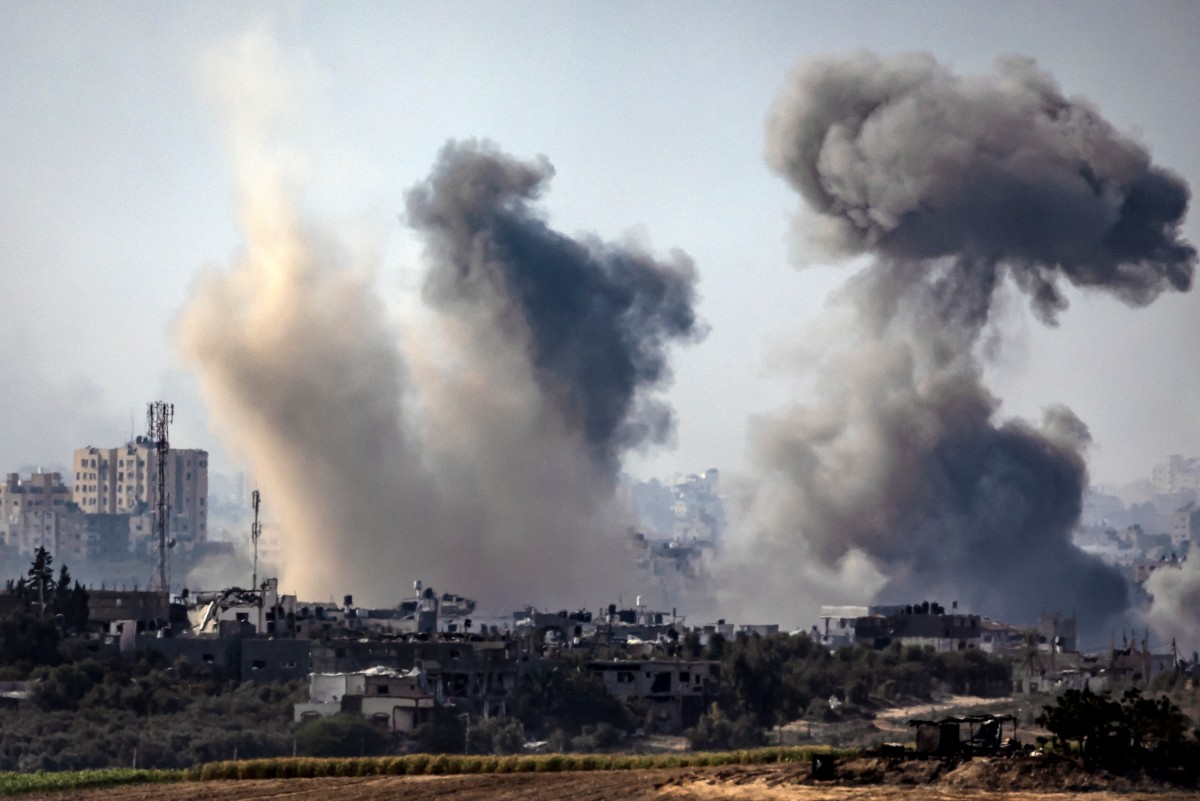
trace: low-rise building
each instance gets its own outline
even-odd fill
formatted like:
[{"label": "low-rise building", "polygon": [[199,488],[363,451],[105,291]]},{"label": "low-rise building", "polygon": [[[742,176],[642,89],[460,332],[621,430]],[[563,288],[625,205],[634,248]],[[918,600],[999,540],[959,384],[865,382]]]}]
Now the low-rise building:
[{"label": "low-rise building", "polygon": [[421,669],[401,670],[380,666],[344,673],[313,673],[310,677],[309,701],[294,704],[294,720],[300,722],[344,712],[358,714],[392,733],[410,733],[430,716],[437,703],[434,691],[426,674]]},{"label": "low-rise building", "polygon": [[452,702],[459,708],[474,715],[505,715],[508,701],[516,690],[520,659],[520,645],[515,639],[447,637],[435,639],[410,638],[394,639],[332,639],[312,642],[312,670],[322,673],[354,673],[378,666],[399,670],[419,668],[425,672],[439,702]]},{"label": "low-rise building", "polygon": [[696,723],[720,691],[720,662],[713,661],[622,660],[601,661],[585,662],[587,670],[600,676],[608,693],[623,702],[639,701],[647,704],[653,717],[655,729],[660,733],[677,733]]}]

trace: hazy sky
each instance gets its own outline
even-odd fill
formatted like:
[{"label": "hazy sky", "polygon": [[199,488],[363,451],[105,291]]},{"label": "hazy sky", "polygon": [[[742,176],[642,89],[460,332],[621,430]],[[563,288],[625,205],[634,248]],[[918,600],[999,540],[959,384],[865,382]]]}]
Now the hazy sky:
[{"label": "hazy sky", "polygon": [[[865,49],[886,53],[925,49],[959,73],[982,72],[1000,55],[1032,55],[1070,95],[1085,95],[1118,128],[1140,137],[1156,161],[1200,188],[1200,81],[1200,5],[1193,2],[1117,3],[406,3],[32,3],[0,0],[0,333],[0,461],[5,471],[68,463],[73,448],[114,444],[143,427],[146,402],[162,397],[176,402],[175,444],[213,450],[215,471],[232,471],[174,343],[174,324],[201,272],[229,264],[241,246],[230,165],[214,106],[202,91],[201,62],[248,30],[266,32],[279,41],[304,112],[286,117],[276,134],[294,151],[308,212],[334,226],[348,247],[375,260],[378,286],[402,324],[423,272],[418,240],[400,221],[406,190],[427,176],[446,139],[487,138],[521,159],[545,154],[557,172],[541,205],[556,230],[644,241],[659,255],[678,247],[694,260],[700,276],[700,313],[711,329],[706,341],[674,352],[677,448],[649,453],[627,466],[640,476],[741,465],[747,417],[778,407],[797,391],[769,369],[775,355],[824,307],[828,293],[851,274],[848,265],[795,267],[807,255],[788,233],[800,200],[763,162],[764,116],[794,65],[813,54]],[[1007,414],[1037,417],[1048,403],[1066,403],[1090,426],[1097,445],[1089,457],[1095,481],[1120,483],[1142,477],[1169,453],[1200,454],[1200,294],[1166,295],[1145,309],[1130,310],[1110,298],[1068,290],[1072,307],[1048,330],[1015,302],[1002,324],[1008,335],[988,378]],[[1200,242],[1195,211],[1184,228],[1190,242]]]}]

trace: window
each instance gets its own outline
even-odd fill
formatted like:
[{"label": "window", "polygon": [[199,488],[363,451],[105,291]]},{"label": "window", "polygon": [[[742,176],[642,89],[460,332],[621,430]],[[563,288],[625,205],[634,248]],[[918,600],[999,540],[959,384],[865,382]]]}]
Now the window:
[{"label": "window", "polygon": [[261,670],[266,668],[266,664],[265,660],[253,660],[251,670]]},{"label": "window", "polygon": [[381,684],[376,686],[376,694],[381,695],[387,695],[389,687],[390,686]]}]

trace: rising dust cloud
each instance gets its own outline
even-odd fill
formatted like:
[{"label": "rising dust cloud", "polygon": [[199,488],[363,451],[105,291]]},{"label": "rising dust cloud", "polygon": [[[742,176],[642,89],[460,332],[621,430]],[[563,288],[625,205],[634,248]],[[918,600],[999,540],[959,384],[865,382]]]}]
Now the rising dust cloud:
[{"label": "rising dust cloud", "polygon": [[[630,448],[664,440],[673,430],[669,409],[652,394],[668,382],[666,348],[700,337],[694,311],[696,273],[682,252],[663,262],[636,248],[554,233],[533,204],[553,174],[546,159],[523,163],[487,143],[448,143],[428,179],[410,190],[406,220],[425,238],[430,266],[424,293],[436,316],[403,327],[389,318],[364,266],[353,263],[331,232],[299,213],[300,198],[275,156],[258,113],[247,119],[227,109],[247,248],[231,269],[217,269],[202,279],[178,326],[183,353],[200,373],[203,390],[230,448],[247,459],[280,521],[284,587],[316,598],[356,587],[364,601],[390,605],[405,593],[413,578],[477,596],[489,604],[545,603],[597,605],[638,590],[622,534],[630,522],[613,498],[621,455]],[[233,64],[216,78],[284,71],[283,56],[266,36],[241,39]],[[244,103],[255,111],[278,104],[270,97]]]}]

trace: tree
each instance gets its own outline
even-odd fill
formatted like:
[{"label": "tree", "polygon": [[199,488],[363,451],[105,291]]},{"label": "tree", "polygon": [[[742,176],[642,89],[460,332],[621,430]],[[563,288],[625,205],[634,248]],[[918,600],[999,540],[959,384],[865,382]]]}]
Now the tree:
[{"label": "tree", "polygon": [[466,750],[466,721],[453,707],[439,707],[434,709],[431,719],[420,725],[413,731],[413,738],[417,743],[419,750],[430,753],[460,753]]},{"label": "tree", "polygon": [[1077,743],[1086,762],[1112,770],[1123,769],[1131,763],[1155,769],[1186,766],[1195,761],[1196,742],[1188,740],[1186,734],[1190,723],[1179,708],[1164,696],[1158,700],[1144,699],[1137,689],[1128,690],[1117,703],[1106,694],[1098,695],[1085,691],[1068,690],[1051,705],[1046,705],[1036,721],[1064,743]]},{"label": "tree", "polygon": [[50,608],[52,615],[62,615],[64,632],[81,632],[85,630],[89,617],[89,594],[79,582],[72,583],[67,567],[63,564]]},{"label": "tree", "polygon": [[55,591],[55,586],[52,567],[53,557],[44,547],[39,546],[35,553],[33,562],[27,573],[29,580],[25,587],[27,598],[23,599],[28,604],[37,604],[38,615],[43,614],[53,599]]},{"label": "tree", "polygon": [[297,748],[306,755],[324,757],[372,756],[386,753],[389,738],[379,728],[369,723],[359,715],[344,713],[302,722],[295,730],[295,740]]},{"label": "tree", "polygon": [[624,705],[608,693],[601,677],[576,664],[546,666],[525,676],[516,703],[518,715],[528,731],[561,729],[570,736],[578,735],[584,726],[605,723],[623,729],[629,726],[629,715]]},{"label": "tree", "polygon": [[58,649],[59,639],[57,628],[51,621],[44,620],[26,608],[18,607],[6,618],[0,620],[0,664],[9,665],[22,665],[27,669],[35,666],[57,664],[59,657]]}]

